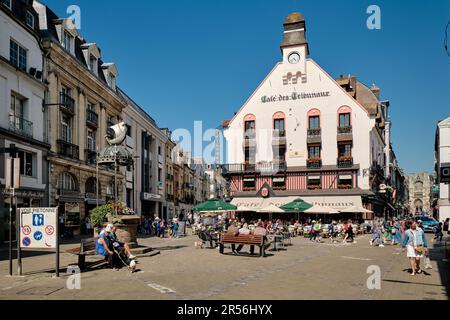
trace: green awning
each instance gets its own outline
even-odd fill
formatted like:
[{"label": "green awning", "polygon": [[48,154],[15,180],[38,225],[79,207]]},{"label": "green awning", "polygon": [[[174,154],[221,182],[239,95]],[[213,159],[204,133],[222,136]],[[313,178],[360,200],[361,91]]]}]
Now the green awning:
[{"label": "green awning", "polygon": [[209,200],[194,207],[192,211],[199,212],[212,212],[217,211],[215,212],[224,211],[233,211],[237,210],[237,207],[228,203],[225,202],[218,199],[210,199]]},{"label": "green awning", "polygon": [[314,206],[306,202],[299,198],[292,202],[287,204],[280,207],[283,210],[289,212],[297,212],[301,213],[313,207]]}]

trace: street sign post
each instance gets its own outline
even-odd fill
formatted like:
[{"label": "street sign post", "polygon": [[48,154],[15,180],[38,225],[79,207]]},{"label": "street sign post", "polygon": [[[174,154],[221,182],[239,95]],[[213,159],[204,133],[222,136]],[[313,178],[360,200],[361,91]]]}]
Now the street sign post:
[{"label": "street sign post", "polygon": [[58,225],[58,208],[21,208],[19,211],[19,234],[18,241],[19,245],[22,250],[54,250],[56,254],[56,276],[59,277],[59,248]]}]

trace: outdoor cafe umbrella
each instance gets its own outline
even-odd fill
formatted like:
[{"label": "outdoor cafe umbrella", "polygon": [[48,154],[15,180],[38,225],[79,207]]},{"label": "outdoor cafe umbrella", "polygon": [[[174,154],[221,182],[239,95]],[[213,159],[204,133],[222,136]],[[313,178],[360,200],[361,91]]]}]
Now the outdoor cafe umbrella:
[{"label": "outdoor cafe umbrella", "polygon": [[339,214],[339,211],[329,207],[315,205],[309,209],[305,210],[304,213],[313,214],[324,214],[322,215],[329,214]]},{"label": "outdoor cafe umbrella", "polygon": [[221,200],[213,198],[214,199],[209,199],[209,200],[194,207],[193,211],[202,213],[205,212],[217,212],[236,211],[237,207],[231,204],[225,202]]},{"label": "outdoor cafe umbrella", "polygon": [[360,207],[356,206],[352,206],[352,207],[347,208],[343,210],[340,211],[343,213],[373,213],[373,211]]},{"label": "outdoor cafe umbrella", "polygon": [[284,205],[280,207],[283,210],[287,212],[299,212],[297,213],[303,212],[306,210],[307,210],[314,206],[306,202],[299,198],[292,202]]},{"label": "outdoor cafe umbrella", "polygon": [[298,217],[299,219],[299,214],[312,207],[314,206],[306,202],[300,198],[298,198],[292,202],[284,205],[280,207],[280,208],[286,212],[294,213],[298,213]]}]

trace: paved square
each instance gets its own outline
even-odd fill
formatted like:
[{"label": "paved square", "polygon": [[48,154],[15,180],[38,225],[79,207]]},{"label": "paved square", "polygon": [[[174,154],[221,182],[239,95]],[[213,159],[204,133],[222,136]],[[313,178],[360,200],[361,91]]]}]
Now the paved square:
[{"label": "paved square", "polygon": [[[424,274],[413,277],[407,273],[408,261],[399,247],[389,245],[384,248],[369,247],[369,236],[361,236],[357,238],[357,243],[348,245],[326,243],[320,244],[313,243],[303,238],[293,238],[293,245],[279,252],[269,251],[268,258],[249,257],[244,255],[248,248],[243,248],[243,256],[220,255],[217,249],[197,249],[194,245],[196,237],[190,236],[180,239],[141,239],[139,243],[151,246],[161,251],[161,255],[139,258],[138,272],[132,275],[126,270],[115,271],[106,269],[95,269],[81,274],[81,290],[68,290],[66,284],[69,276],[65,273],[58,279],[52,277],[52,269],[54,265],[54,255],[50,254],[28,257],[23,259],[25,277],[8,277],[8,261],[4,259],[5,253],[3,249],[0,265],[1,280],[0,285],[0,299],[56,299],[79,300],[106,299],[143,299],[158,300],[162,299],[193,300],[224,299],[275,300],[320,299],[384,299],[403,299],[448,300],[449,271],[448,264],[442,262],[444,252],[442,246],[435,246],[431,251],[433,269]],[[381,271],[381,290],[368,290],[367,283],[369,266],[379,266]],[[61,266],[65,267],[70,264],[76,264],[77,257],[66,254],[61,254]],[[72,247],[75,245],[64,245],[62,250]],[[89,261],[98,259],[94,256]]]}]

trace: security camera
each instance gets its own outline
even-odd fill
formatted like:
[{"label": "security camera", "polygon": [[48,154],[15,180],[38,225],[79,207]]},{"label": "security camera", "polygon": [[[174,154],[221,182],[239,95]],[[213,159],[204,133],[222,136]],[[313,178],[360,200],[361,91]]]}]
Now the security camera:
[{"label": "security camera", "polygon": [[126,123],[122,122],[118,124],[113,126],[112,126],[108,129],[106,139],[109,145],[120,145],[125,141],[127,132],[127,128]]}]

